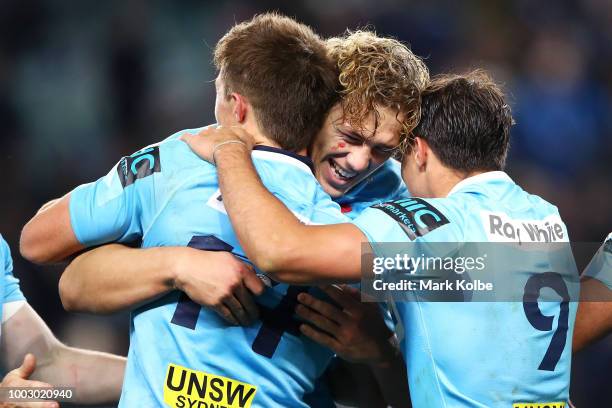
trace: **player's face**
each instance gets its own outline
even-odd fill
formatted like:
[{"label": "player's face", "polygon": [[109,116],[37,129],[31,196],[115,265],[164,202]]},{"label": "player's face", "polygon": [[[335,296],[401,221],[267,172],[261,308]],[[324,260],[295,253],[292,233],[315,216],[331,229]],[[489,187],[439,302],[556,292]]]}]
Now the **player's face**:
[{"label": "player's face", "polygon": [[233,118],[232,112],[231,99],[226,96],[225,89],[225,85],[220,73],[215,80],[216,97],[215,102],[215,115],[216,121],[219,125],[226,126],[230,126],[235,125]]},{"label": "player's face", "polygon": [[399,143],[401,127],[396,112],[388,108],[378,108],[379,118],[373,112],[365,121],[362,129],[353,127],[343,121],[343,112],[340,104],[336,104],[330,111],[321,130],[316,136],[311,149],[311,157],[314,163],[316,176],[325,191],[333,197],[338,197],[344,194],[392,156]]}]

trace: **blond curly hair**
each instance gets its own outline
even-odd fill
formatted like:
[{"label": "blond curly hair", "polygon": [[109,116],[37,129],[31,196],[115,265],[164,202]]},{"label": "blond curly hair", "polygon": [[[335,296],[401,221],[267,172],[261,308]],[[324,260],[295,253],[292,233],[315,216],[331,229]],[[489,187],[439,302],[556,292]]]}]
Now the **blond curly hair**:
[{"label": "blond curly hair", "polygon": [[420,116],[421,93],[429,83],[429,72],[422,59],[417,56],[404,44],[393,38],[379,37],[375,32],[366,30],[348,31],[342,36],[327,39],[327,46],[331,55],[338,63],[341,100],[345,120],[352,126],[363,129],[363,123],[372,112],[378,117],[377,106],[387,107],[395,110],[402,127],[401,136],[403,144],[419,122]]}]

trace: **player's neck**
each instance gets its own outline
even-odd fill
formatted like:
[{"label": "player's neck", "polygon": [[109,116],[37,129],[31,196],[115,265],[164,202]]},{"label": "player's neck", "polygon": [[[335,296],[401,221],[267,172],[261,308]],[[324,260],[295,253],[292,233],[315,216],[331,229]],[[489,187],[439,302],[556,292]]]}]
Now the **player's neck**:
[{"label": "player's neck", "polygon": [[[283,149],[278,143],[271,139],[261,132],[257,124],[249,121],[242,124],[243,128],[253,136],[256,145],[267,146],[276,148]],[[306,148],[302,149],[302,150],[294,152],[295,154],[306,156],[307,152]]]}]

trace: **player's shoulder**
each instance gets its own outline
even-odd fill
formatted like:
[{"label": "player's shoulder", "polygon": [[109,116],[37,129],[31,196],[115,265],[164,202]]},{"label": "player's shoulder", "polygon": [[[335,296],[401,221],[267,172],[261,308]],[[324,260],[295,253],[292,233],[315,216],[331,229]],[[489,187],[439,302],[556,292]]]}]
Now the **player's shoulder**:
[{"label": "player's shoulder", "polygon": [[454,200],[447,198],[427,198],[410,197],[386,201],[372,206],[367,209],[352,222],[364,232],[371,242],[394,242],[422,240],[445,242],[463,241],[463,219],[461,215],[461,208]]},{"label": "player's shoulder", "polygon": [[129,155],[123,156],[119,161],[116,167],[116,172],[112,171],[108,176],[117,175],[123,189],[133,184],[138,180],[156,180],[156,183],[162,183],[166,180],[178,180],[177,174],[192,173],[196,169],[210,173],[214,173],[214,166],[206,162],[193,153],[187,144],[180,140],[180,136],[186,133],[196,133],[203,128],[186,129],[176,132],[163,140],[146,146]]},{"label": "player's shoulder", "polygon": [[395,199],[392,202],[400,205],[408,215],[414,219],[414,223],[417,230],[416,239],[421,238],[432,241],[444,241],[448,242],[463,241],[465,237],[466,218],[465,217],[467,209],[465,203],[457,200],[452,197],[426,198],[411,197]]},{"label": "player's shoulder", "polygon": [[251,154],[254,166],[260,177],[264,185],[271,191],[292,198],[296,200],[310,203],[316,201],[317,189],[318,183],[314,175],[312,161],[307,157],[279,148],[267,146],[256,146]]},{"label": "player's shoulder", "polygon": [[200,128],[184,129],[176,132],[159,142],[146,146],[128,157],[136,157],[140,160],[148,155],[155,158],[159,161],[160,171],[184,171],[193,166],[214,167],[199,158],[196,154],[192,152],[188,145],[180,139],[183,134],[195,134],[209,126],[199,127]]},{"label": "player's shoulder", "polygon": [[202,130],[215,125],[208,125],[202,127],[186,129],[180,130],[167,137],[161,141],[147,146],[143,150],[149,148],[158,148],[167,153],[167,154],[171,154],[173,152],[183,152],[187,151],[191,152],[187,144],[180,140],[180,137],[187,134],[197,134]]},{"label": "player's shoulder", "polygon": [[552,214],[558,214],[559,212],[558,207],[537,194],[531,193],[527,191],[517,184],[516,185],[517,195],[521,194],[517,199],[513,200],[516,206],[525,209],[533,209],[537,211],[537,213],[541,214],[545,216]]}]

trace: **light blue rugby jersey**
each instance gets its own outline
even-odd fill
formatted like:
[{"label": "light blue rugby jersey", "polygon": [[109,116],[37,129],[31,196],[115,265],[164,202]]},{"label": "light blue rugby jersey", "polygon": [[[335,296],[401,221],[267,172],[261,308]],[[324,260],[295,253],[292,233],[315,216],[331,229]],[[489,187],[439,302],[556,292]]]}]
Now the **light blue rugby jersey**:
[{"label": "light blue rugby jersey", "polygon": [[[389,159],[369,176],[360,182],[346,194],[334,200],[341,206],[342,213],[346,216],[352,219],[356,218],[366,209],[372,205],[391,200],[408,197],[409,193],[401,177],[401,165],[397,160]],[[306,395],[305,399],[309,406],[313,408],[333,408],[336,406],[331,395],[328,385],[325,377],[317,381],[314,393]],[[384,304],[380,304],[383,313],[388,325],[392,326],[391,318]]]},{"label": "light blue rugby jersey", "polygon": [[584,276],[594,278],[605,284],[612,291],[612,233],[610,233],[606,239],[584,271]]},{"label": "light blue rugby jersey", "polygon": [[354,187],[346,194],[334,200],[341,205],[343,214],[352,219],[356,218],[367,208],[373,205],[383,202],[409,196],[409,192],[404,183],[401,176],[401,165],[396,159],[389,159],[369,176]]},{"label": "light blue rugby jersey", "polygon": [[[0,283],[0,290],[3,294],[3,304],[16,301],[25,300],[25,298],[20,289],[19,285],[19,281],[13,274],[13,264],[10,249],[7,243],[0,233],[0,264],[3,268],[2,279]],[[0,323],[2,320],[2,308],[0,308]]]},{"label": "light blue rugby jersey", "polygon": [[[532,302],[541,312],[530,311],[531,315],[528,319],[525,305],[518,302],[430,302],[424,301],[396,302],[394,306],[405,335],[400,341],[407,364],[412,403],[416,407],[509,407],[522,403],[568,403],[571,356],[571,342],[577,306],[576,302],[558,301]],[[462,181],[455,186],[446,198],[397,200],[368,209],[352,222],[364,232],[377,256],[383,256],[388,250],[379,244],[387,242],[467,242],[514,241],[506,233],[521,230],[524,240],[529,236],[525,225],[546,229],[546,224],[559,226],[557,240],[568,241],[567,231],[559,216],[557,208],[540,198],[525,192],[503,172],[488,172]],[[503,220],[504,228],[492,227],[491,222]],[[547,265],[539,265],[527,270],[546,271]],[[534,275],[528,273],[520,278],[527,281]],[[541,326],[537,330],[529,321]],[[550,407],[566,406],[559,404]]]},{"label": "light blue rugby jersey", "polygon": [[[131,318],[129,355],[120,406],[125,407],[173,406],[223,407],[306,407],[302,397],[313,390],[315,379],[321,375],[333,355],[331,351],[301,336],[293,312],[297,295],[310,288],[276,284],[258,298],[262,319],[251,327],[229,326],[214,312],[195,304],[179,291],[175,291],[134,311]],[[124,242],[142,240],[142,247],[175,246],[190,246],[201,249],[230,251],[240,258],[244,256],[225,211],[218,187],[215,167],[201,160],[176,136],[126,157],[106,176],[96,182],[80,186],[72,192],[70,207],[72,227],[79,241],[88,246],[114,241]],[[316,181],[308,159],[278,149],[262,147],[252,152],[253,161],[264,184],[304,222],[328,224],[347,220]]]},{"label": "light blue rugby jersey", "polygon": [[[2,282],[0,282],[0,289],[3,293],[2,298],[2,303],[15,302],[19,300],[25,300],[25,298],[19,287],[19,280],[13,274],[13,259],[11,256],[11,251],[8,245],[0,233],[0,265],[2,265]],[[0,317],[2,316],[2,312],[0,309]]]}]

